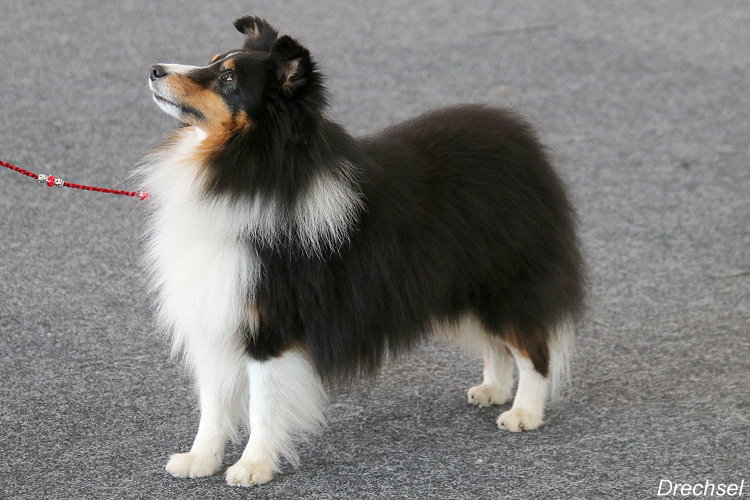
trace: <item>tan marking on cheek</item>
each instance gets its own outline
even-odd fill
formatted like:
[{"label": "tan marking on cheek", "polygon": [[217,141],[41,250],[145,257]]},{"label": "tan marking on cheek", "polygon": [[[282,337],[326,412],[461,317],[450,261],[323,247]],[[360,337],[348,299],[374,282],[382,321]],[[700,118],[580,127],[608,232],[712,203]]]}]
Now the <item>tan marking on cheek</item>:
[{"label": "tan marking on cheek", "polygon": [[175,97],[182,104],[194,108],[203,114],[205,120],[201,120],[191,117],[185,117],[190,124],[201,126],[207,133],[214,129],[224,128],[234,120],[231,111],[221,96],[218,95],[210,89],[203,88],[195,83],[189,78],[182,75],[169,75],[173,81],[168,83]]},{"label": "tan marking on cheek", "polygon": [[199,91],[191,95],[185,103],[201,111],[205,117],[205,125],[210,129],[221,128],[225,128],[227,123],[232,122],[232,115],[231,111],[223,99],[212,91],[207,89],[200,89]]}]

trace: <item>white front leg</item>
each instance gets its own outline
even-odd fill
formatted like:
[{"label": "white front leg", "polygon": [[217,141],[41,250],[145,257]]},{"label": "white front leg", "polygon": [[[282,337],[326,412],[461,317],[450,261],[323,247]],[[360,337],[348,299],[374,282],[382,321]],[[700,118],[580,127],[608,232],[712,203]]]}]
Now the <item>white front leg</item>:
[{"label": "white front leg", "polygon": [[[241,356],[233,356],[223,352],[222,356],[213,355],[213,362],[203,359],[195,365],[195,375],[199,393],[201,414],[199,426],[190,452],[171,455],[165,469],[175,477],[189,477],[193,478],[214,475],[222,465],[226,440],[233,434],[239,421],[246,415],[247,387],[244,371],[245,359]],[[210,358],[210,350],[205,350],[203,358]]]},{"label": "white front leg", "polygon": [[249,420],[250,434],[247,445],[239,461],[227,470],[226,477],[228,484],[238,486],[248,486],[265,483],[271,480],[278,469],[280,459],[284,458],[296,466],[299,460],[295,447],[295,442],[310,433],[318,431],[324,422],[324,414],[327,398],[320,379],[307,354],[300,350],[290,350],[277,357],[262,361],[251,360],[247,366],[250,388]]}]

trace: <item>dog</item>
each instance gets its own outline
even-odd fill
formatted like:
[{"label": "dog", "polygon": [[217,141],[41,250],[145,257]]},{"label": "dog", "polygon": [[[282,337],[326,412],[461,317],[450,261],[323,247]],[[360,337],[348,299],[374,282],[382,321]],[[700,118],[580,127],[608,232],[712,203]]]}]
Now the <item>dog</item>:
[{"label": "dog", "polygon": [[247,16],[233,24],[245,36],[242,48],[215,55],[204,67],[160,63],[151,67],[148,84],[157,106],[183,124],[173,135],[146,155],[139,169],[144,187],[151,195],[145,253],[160,325],[171,333],[174,354],[183,357],[195,379],[200,403],[200,423],[190,452],[171,455],[165,469],[175,477],[206,477],[220,471],[226,441],[247,426],[250,435],[240,459],[225,471],[229,485],[249,486],[269,482],[278,471],[281,459],[298,465],[295,443],[323,426],[327,384],[375,373],[384,357],[402,352],[436,332],[483,355],[483,383],[468,390],[468,402],[478,406],[501,405],[511,398],[514,363],[518,371],[518,386],[512,407],[498,416],[498,426],[511,432],[535,430],[542,424],[546,398],[565,374],[571,335],[584,298],[583,266],[572,204],[531,126],[513,112],[480,105],[463,105],[436,110],[356,140],[326,116],[327,95],[323,78],[308,50],[293,38],[281,35],[264,19]]}]

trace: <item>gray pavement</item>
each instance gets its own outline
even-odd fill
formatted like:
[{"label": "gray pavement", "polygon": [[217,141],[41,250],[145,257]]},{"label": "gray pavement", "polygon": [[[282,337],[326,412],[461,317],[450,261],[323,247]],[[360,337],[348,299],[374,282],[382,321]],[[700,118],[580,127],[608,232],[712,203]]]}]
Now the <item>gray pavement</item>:
[{"label": "gray pavement", "polygon": [[[465,404],[465,390],[480,379],[480,362],[437,342],[423,345],[416,354],[391,361],[378,379],[332,390],[328,430],[301,447],[302,467],[286,466],[275,482],[249,490],[228,488],[220,476],[196,480],[174,480],[162,469],[170,453],[188,449],[197,424],[196,400],[183,369],[168,357],[167,342],[155,329],[138,262],[143,210],[135,200],[65,189],[50,190],[2,168],[0,179],[0,498],[450,498],[655,498],[661,478],[681,483],[750,481],[750,369],[750,111],[750,3],[723,1],[540,2],[516,1],[343,2],[65,1],[56,2],[5,0],[0,5],[0,159],[76,182],[109,186],[132,186],[126,175],[140,154],[176,125],[152,105],[144,81],[153,62],[201,63],[241,42],[230,21],[243,14],[260,15],[303,42],[321,62],[333,97],[331,115],[358,135],[430,108],[460,102],[483,102],[517,109],[537,125],[577,203],[590,276],[589,310],[579,330],[571,396],[549,410],[546,426],[534,433],[500,433],[493,422],[500,409],[479,409]],[[242,445],[229,446],[227,464],[239,457]]]}]

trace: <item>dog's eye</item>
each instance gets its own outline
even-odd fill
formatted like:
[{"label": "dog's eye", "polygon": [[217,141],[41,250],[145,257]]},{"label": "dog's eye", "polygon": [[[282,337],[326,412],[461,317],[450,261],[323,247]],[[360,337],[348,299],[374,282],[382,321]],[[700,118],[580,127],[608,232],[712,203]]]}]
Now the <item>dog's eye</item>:
[{"label": "dog's eye", "polygon": [[221,81],[226,83],[234,81],[235,77],[234,71],[230,70],[223,72],[220,77]]}]

